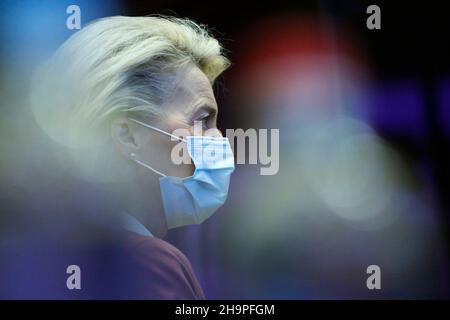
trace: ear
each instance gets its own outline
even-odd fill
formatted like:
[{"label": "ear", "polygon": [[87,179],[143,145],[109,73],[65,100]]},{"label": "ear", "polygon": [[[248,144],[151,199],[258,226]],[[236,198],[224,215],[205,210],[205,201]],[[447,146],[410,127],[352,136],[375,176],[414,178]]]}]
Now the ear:
[{"label": "ear", "polygon": [[126,117],[119,117],[114,119],[111,123],[110,129],[111,137],[116,148],[119,153],[127,157],[132,153],[139,149],[136,128]]}]

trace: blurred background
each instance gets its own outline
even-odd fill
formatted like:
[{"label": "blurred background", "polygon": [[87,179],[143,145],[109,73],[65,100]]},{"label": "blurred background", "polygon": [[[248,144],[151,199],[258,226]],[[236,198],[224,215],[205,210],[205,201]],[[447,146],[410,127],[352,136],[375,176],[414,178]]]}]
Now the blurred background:
[{"label": "blurred background", "polygon": [[[46,181],[63,179],[61,172],[52,170],[46,161],[53,151],[30,112],[26,93],[33,70],[76,30],[66,29],[66,8],[73,3],[80,7],[82,26],[97,18],[114,15],[166,14],[189,18],[207,25],[225,47],[232,64],[214,87],[219,106],[219,126],[223,131],[228,128],[280,129],[280,163],[277,175],[260,176],[261,164],[237,165],[226,205],[202,225],[171,230],[166,238],[188,256],[209,299],[300,299],[449,298],[449,264],[448,247],[450,183],[449,163],[450,123],[450,23],[442,2],[430,1],[425,5],[390,1],[263,1],[256,3],[161,1],[30,1],[5,1],[0,3],[0,73],[1,95],[0,140],[0,227],[2,242],[18,237],[17,231],[38,226],[48,200],[58,203],[59,194],[38,192],[46,189]],[[368,290],[366,268],[373,263],[381,268],[382,290]],[[366,7],[376,3],[381,9],[381,30],[368,30]],[[61,185],[61,193],[74,191]],[[5,268],[0,276],[0,280],[7,278]]]}]

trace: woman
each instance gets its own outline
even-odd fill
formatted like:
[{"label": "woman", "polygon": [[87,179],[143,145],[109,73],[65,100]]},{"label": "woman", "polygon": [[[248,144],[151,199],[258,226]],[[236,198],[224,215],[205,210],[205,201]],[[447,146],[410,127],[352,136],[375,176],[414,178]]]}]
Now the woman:
[{"label": "woman", "polygon": [[[98,20],[80,30],[66,41],[36,75],[32,94],[33,110],[37,122],[46,134],[65,148],[71,156],[69,162],[66,156],[60,165],[67,173],[82,178],[105,196],[92,196],[80,200],[97,210],[80,210],[82,216],[95,225],[112,231],[124,241],[128,264],[120,269],[126,274],[123,283],[128,283],[129,276],[139,288],[122,297],[133,297],[163,299],[202,299],[204,295],[186,257],[177,249],[161,239],[168,229],[201,222],[208,218],[226,199],[230,176],[234,169],[233,155],[229,143],[216,128],[218,109],[212,89],[213,82],[229,65],[217,40],[211,37],[204,28],[187,19],[160,17],[127,17],[117,16]],[[100,209],[102,202],[109,202],[109,210]]]}]

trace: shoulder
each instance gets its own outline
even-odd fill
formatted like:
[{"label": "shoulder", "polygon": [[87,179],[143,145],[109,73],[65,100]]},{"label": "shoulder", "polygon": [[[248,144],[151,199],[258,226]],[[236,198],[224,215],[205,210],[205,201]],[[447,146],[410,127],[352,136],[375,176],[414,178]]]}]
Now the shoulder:
[{"label": "shoulder", "polygon": [[171,244],[161,239],[154,237],[142,236],[138,234],[131,232],[127,232],[126,237],[126,244],[129,249],[140,252],[146,254],[151,254],[152,257],[159,255],[163,257],[168,257],[179,260],[188,260],[185,256],[181,251]]},{"label": "shoulder", "polygon": [[126,245],[131,255],[133,264],[138,272],[142,286],[147,287],[145,292],[153,298],[160,299],[204,299],[203,292],[193,271],[191,264],[183,253],[171,244],[158,238],[142,236],[131,232],[127,233]]}]

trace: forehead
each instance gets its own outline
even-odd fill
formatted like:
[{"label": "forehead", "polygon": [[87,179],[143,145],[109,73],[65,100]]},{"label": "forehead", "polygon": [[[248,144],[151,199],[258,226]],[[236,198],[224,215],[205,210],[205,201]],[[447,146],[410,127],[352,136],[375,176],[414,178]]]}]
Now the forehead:
[{"label": "forehead", "polygon": [[205,74],[197,67],[193,65],[188,65],[177,71],[175,78],[175,84],[173,93],[165,103],[165,109],[171,113],[186,116],[190,115],[203,106],[208,106],[217,110],[217,106],[211,85]]}]

